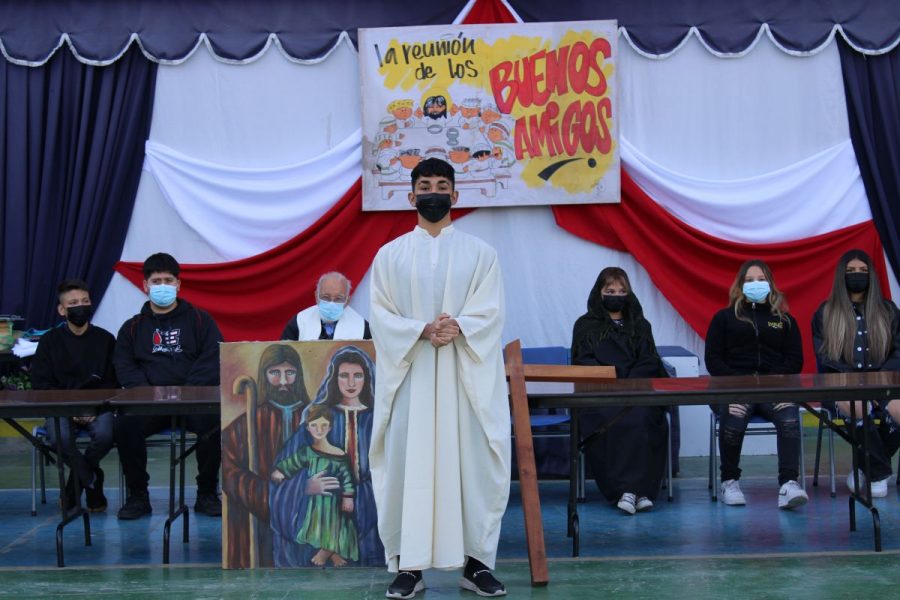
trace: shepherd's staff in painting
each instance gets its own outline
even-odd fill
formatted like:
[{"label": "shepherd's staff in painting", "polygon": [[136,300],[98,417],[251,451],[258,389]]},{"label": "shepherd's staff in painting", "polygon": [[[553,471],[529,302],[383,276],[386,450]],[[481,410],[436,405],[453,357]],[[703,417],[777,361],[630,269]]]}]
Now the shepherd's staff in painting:
[{"label": "shepherd's staff in painting", "polygon": [[[235,395],[244,395],[246,399],[247,446],[249,470],[254,474],[259,474],[259,461],[257,449],[257,432],[256,428],[257,400],[258,393],[256,383],[253,378],[245,375],[234,380],[233,391]],[[258,517],[251,511],[249,515],[249,537],[251,541],[249,550],[250,554],[250,568],[259,568],[259,551],[260,541],[258,536],[259,526]]]}]

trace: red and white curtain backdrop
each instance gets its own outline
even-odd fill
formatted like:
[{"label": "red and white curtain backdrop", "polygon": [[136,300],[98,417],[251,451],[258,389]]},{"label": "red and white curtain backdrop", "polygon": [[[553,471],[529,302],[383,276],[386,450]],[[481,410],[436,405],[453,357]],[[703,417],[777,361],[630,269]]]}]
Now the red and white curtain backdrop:
[{"label": "red and white curtain backdrop", "polygon": [[[526,346],[570,344],[572,322],[583,312],[596,275],[606,265],[625,267],[654,327],[657,343],[682,345],[703,357],[702,335],[713,312],[726,302],[728,287],[741,261],[758,256],[769,261],[808,340],[810,314],[827,293],[837,256],[850,247],[861,247],[883,260],[850,142],[838,52],[833,42],[804,57],[786,54],[764,36],[739,57],[717,57],[693,35],[663,60],[635,51],[623,34],[618,65],[623,183],[621,206],[479,209],[459,217],[459,226],[495,245],[503,263],[508,312],[504,338],[520,338]],[[368,269],[377,247],[413,227],[413,213],[361,213],[358,187],[360,106],[357,53],[345,38],[323,60],[301,63],[289,59],[274,46],[248,65],[219,62],[203,46],[181,65],[160,65],[147,158],[118,274],[100,304],[95,322],[114,331],[146,298],[140,290],[140,262],[152,252],[169,251],[185,266],[182,295],[213,313],[229,341],[274,339],[291,314],[312,303],[314,283],[320,273],[337,268],[356,283],[351,305],[368,314]],[[488,22],[515,18],[498,2],[469,3],[457,21]]]}]

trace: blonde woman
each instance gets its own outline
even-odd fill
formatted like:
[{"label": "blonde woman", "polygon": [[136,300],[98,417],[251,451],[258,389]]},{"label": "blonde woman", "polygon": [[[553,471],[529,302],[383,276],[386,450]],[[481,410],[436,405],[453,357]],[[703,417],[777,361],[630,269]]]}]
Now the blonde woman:
[{"label": "blonde woman", "polygon": [[[711,375],[754,375],[800,373],[803,363],[800,331],[795,320],[788,312],[786,300],[775,284],[770,268],[762,260],[749,260],[742,265],[730,289],[728,306],[715,314],[707,331],[705,357],[707,369]],[[739,464],[743,440],[750,418],[757,414],[772,422],[776,428],[779,485],[778,506],[782,509],[790,509],[806,504],[808,497],[799,484],[800,426],[798,405],[792,403],[725,404],[713,407],[719,413],[720,423],[719,447],[721,458],[721,495],[726,505],[744,505],[747,501],[739,486],[741,471]]]},{"label": "blonde woman", "polygon": [[[818,369],[822,372],[846,372],[900,370],[900,313],[894,303],[884,298],[870,257],[861,250],[851,250],[842,256],[837,266],[831,293],[814,315],[812,326]],[[877,410],[882,418],[880,426],[871,425],[866,432],[871,459],[872,497],[883,497],[887,496],[887,483],[892,473],[891,460],[900,445],[900,433],[897,426],[900,421],[900,401],[879,402]],[[844,416],[850,416],[850,402],[837,402],[837,409]],[[855,402],[854,412],[858,418],[866,408],[861,402]],[[847,480],[848,487],[852,490],[856,487],[854,474],[850,473]]]}]

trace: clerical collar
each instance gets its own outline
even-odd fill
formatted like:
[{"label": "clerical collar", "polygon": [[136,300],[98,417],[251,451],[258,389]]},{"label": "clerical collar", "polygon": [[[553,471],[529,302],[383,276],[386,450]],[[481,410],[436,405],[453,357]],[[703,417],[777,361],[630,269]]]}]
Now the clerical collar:
[{"label": "clerical collar", "polygon": [[[454,232],[454,227],[452,223],[451,223],[441,229],[437,237],[439,237],[445,234],[450,234]],[[413,232],[430,237],[434,237],[425,229],[417,224]]]}]

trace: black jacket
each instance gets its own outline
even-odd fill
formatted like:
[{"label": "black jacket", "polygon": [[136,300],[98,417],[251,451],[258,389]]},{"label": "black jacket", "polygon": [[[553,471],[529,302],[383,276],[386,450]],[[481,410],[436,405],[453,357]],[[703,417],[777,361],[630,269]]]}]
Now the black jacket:
[{"label": "black jacket", "polygon": [[64,324],[42,335],[32,362],[30,373],[33,389],[74,389],[119,388],[113,367],[113,356],[116,339],[106,330],[92,325],[81,335],[76,335]]},{"label": "black jacket", "polygon": [[650,323],[644,318],[641,305],[633,293],[628,294],[622,326],[614,323],[602,305],[601,294],[602,283],[598,279],[588,299],[588,312],[580,317],[574,325],[571,353],[571,362],[575,365],[586,365],[615,366],[616,378],[668,377],[657,352]]},{"label": "black jacket", "polygon": [[209,314],[195,307],[179,297],[177,306],[173,311],[163,314],[152,313],[149,302],[145,303],[140,313],[125,322],[119,330],[115,348],[114,365],[119,382],[126,388],[153,385],[219,385],[219,344],[223,339],[218,327]]},{"label": "black jacket", "polygon": [[795,319],[785,312],[783,320],[771,313],[769,304],[758,304],[744,302],[744,312],[751,322],[738,319],[735,315],[733,307],[724,308],[715,314],[707,330],[705,356],[706,367],[711,375],[786,374],[798,373],[802,370],[803,358],[800,332]]},{"label": "black jacket", "polygon": [[891,325],[892,339],[892,350],[880,364],[858,368],[848,363],[842,359],[833,361],[820,351],[824,342],[824,303],[818,308],[812,320],[813,345],[816,355],[818,372],[886,371],[900,371],[900,311],[892,301],[885,299],[885,303],[893,316]]}]

